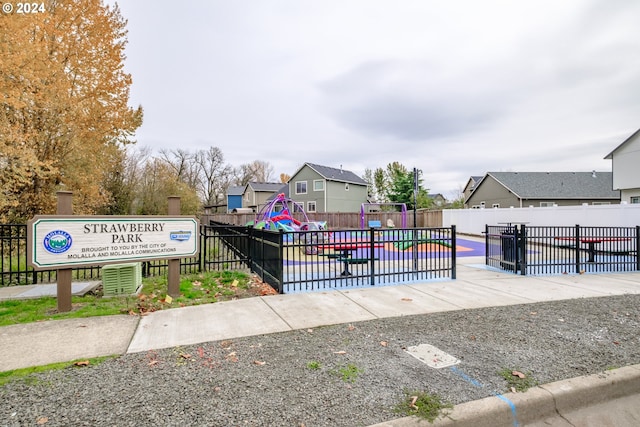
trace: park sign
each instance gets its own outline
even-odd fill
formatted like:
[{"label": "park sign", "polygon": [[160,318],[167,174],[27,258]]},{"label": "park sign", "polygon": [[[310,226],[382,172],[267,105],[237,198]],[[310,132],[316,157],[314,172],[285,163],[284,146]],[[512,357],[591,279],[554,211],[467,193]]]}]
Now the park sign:
[{"label": "park sign", "polygon": [[147,216],[57,216],[37,216],[28,222],[28,261],[36,269],[54,269],[124,262],[133,262],[160,259],[175,259],[194,256],[198,254],[199,238],[199,221],[193,217]]}]

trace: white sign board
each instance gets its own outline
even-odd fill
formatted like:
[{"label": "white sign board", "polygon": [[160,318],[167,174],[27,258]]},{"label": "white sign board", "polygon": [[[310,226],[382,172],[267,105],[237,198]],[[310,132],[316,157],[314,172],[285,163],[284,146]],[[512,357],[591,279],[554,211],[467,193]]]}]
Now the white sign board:
[{"label": "white sign board", "polygon": [[189,217],[148,216],[141,217],[120,216],[37,216],[28,223],[28,241],[29,263],[36,269],[52,269],[73,267],[120,262],[129,262],[150,260],[164,258],[174,259],[194,256],[198,253],[199,235],[199,224],[197,219]]}]

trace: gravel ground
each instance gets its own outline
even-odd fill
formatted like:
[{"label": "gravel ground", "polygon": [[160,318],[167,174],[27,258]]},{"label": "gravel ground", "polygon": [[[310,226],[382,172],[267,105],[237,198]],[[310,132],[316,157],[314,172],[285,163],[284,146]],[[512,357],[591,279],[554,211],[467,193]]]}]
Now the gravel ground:
[{"label": "gravel ground", "polygon": [[[93,426],[205,425],[210,426],[365,426],[400,417],[393,409],[403,399],[405,390],[430,392],[456,404],[508,391],[505,381],[497,372],[505,368],[526,372],[541,384],[640,363],[640,295],[584,299],[459,311],[378,320],[223,341],[120,356],[94,366],[70,368],[38,374],[0,387],[0,425]],[[432,369],[407,353],[406,348],[420,344],[430,344],[462,360],[455,368]]]}]

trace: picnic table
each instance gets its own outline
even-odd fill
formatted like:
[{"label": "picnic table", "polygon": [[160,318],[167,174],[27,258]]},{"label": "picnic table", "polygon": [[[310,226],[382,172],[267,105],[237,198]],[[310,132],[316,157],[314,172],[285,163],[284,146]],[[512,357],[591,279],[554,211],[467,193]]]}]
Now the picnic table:
[{"label": "picnic table", "polygon": [[565,241],[575,241],[577,240],[579,244],[587,244],[588,260],[587,262],[595,262],[596,245],[606,242],[612,242],[627,241],[631,239],[627,237],[582,237],[577,239],[574,237],[555,237],[556,240]]},{"label": "picnic table", "polygon": [[[327,254],[326,256],[330,258],[334,258],[337,262],[341,262],[343,265],[343,270],[340,275],[343,276],[348,276],[353,275],[349,269],[349,265],[354,264],[365,264],[372,260],[376,260],[378,258],[355,258],[351,255],[359,249],[367,248],[371,248],[371,242],[353,241],[355,242],[344,242],[333,244],[322,245],[322,249],[329,249],[338,252],[338,254]],[[372,247],[377,248],[383,247],[383,245],[379,243],[374,243]]]}]

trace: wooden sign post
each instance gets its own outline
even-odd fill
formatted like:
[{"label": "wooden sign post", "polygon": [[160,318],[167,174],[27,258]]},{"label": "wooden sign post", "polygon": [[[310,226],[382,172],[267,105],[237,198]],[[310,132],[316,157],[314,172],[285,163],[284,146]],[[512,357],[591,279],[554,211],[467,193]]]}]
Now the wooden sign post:
[{"label": "wooden sign post", "polygon": [[[167,293],[172,297],[178,297],[180,293],[179,285],[180,285],[180,259],[168,259],[168,289]],[[180,197],[170,196],[168,199],[168,215],[180,215],[181,205]]]},{"label": "wooden sign post", "polygon": [[[58,312],[69,312],[72,308],[72,269],[70,268],[57,269],[57,275],[56,279],[57,283],[57,304]],[[57,215],[73,215],[72,200],[72,192],[60,191],[57,194]]]}]

